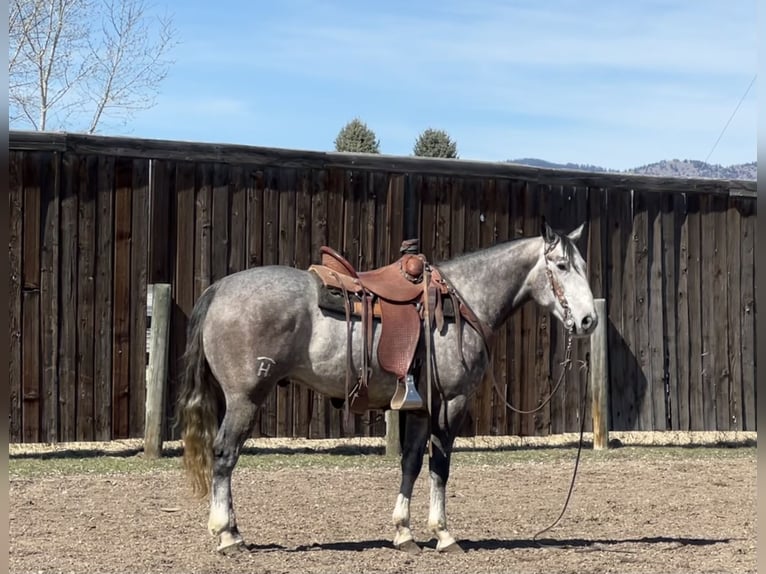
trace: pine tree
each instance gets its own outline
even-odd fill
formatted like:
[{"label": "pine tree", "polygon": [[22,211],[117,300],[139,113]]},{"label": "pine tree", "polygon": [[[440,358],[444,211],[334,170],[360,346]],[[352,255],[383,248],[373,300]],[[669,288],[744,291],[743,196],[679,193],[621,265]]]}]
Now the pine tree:
[{"label": "pine tree", "polygon": [[379,148],[379,143],[374,132],[363,122],[359,118],[354,118],[343,127],[338,134],[334,142],[336,151],[358,153],[380,153]]},{"label": "pine tree", "polygon": [[428,128],[419,135],[415,143],[413,151],[415,156],[425,157],[458,158],[456,144],[445,131]]}]

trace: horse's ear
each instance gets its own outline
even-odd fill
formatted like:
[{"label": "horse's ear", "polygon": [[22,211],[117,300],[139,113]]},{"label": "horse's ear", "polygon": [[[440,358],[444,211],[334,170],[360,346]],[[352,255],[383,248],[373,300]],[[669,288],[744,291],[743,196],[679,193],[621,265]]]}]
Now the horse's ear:
[{"label": "horse's ear", "polygon": [[544,216],[541,219],[541,236],[545,239],[546,243],[551,244],[555,242],[557,237],[555,232],[549,225],[546,220]]},{"label": "horse's ear", "polygon": [[577,242],[581,237],[583,233],[585,225],[585,222],[584,222],[574,230],[568,234],[568,238],[573,242]]}]

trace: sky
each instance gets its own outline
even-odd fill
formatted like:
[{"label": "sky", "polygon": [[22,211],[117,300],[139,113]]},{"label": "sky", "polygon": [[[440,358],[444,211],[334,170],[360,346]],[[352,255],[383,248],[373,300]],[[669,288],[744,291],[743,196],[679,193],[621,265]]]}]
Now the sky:
[{"label": "sky", "polygon": [[[528,157],[625,169],[665,159],[705,159],[755,75],[757,67],[756,0],[455,0],[391,0],[384,2],[329,0],[283,0],[276,2],[249,0],[152,0],[158,10],[171,12],[179,43],[171,54],[174,61],[153,109],[139,112],[127,126],[117,126],[104,134],[328,151],[341,127],[358,116],[378,135],[382,154],[410,155],[417,135],[426,128],[444,129],[456,142],[461,158],[494,161]],[[756,81],[708,161],[724,165],[756,161]]]}]

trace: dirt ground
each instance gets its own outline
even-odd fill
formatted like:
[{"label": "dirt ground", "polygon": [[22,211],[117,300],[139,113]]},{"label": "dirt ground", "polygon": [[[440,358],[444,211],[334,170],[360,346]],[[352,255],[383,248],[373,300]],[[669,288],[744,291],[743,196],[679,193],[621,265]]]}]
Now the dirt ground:
[{"label": "dirt ground", "polygon": [[314,464],[309,453],[296,465],[296,457],[268,455],[269,465],[242,463],[234,472],[234,497],[240,529],[250,549],[233,557],[217,555],[214,540],[206,531],[207,504],[188,498],[188,488],[178,468],[178,459],[149,470],[62,473],[54,468],[41,474],[15,473],[11,451],[10,503],[10,572],[227,572],[235,573],[328,572],[414,572],[471,574],[481,572],[756,572],[756,448],[666,448],[629,446],[602,453],[584,452],[572,500],[560,524],[541,536],[543,547],[531,539],[535,533],[549,525],[560,513],[572,476],[575,448],[459,452],[454,455],[447,502],[449,528],[466,552],[460,555],[438,555],[426,526],[428,510],[428,481],[425,469],[417,483],[412,504],[412,524],[416,540],[426,548],[415,557],[392,549],[391,515],[399,482],[398,461],[378,455],[335,456]]}]

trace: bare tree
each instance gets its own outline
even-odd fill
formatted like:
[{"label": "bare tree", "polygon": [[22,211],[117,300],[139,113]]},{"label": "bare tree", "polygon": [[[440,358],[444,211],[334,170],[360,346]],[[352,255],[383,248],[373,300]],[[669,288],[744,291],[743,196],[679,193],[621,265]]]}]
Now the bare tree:
[{"label": "bare tree", "polygon": [[68,129],[93,133],[107,120],[129,120],[136,111],[153,107],[160,84],[166,76],[170,63],[168,55],[174,44],[174,35],[169,18],[152,17],[144,0],[11,0],[9,20],[9,118],[11,125],[19,125],[37,130]]}]

